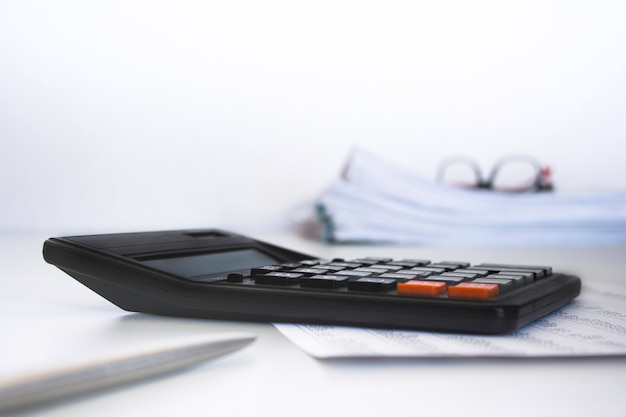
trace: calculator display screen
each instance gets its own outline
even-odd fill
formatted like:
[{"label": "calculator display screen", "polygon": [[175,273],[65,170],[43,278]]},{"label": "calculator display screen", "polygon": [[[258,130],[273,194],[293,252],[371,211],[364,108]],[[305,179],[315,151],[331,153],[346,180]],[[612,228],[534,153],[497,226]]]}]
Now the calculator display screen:
[{"label": "calculator display screen", "polygon": [[277,260],[256,249],[241,249],[236,250],[179,256],[173,257],[167,256],[156,258],[139,259],[142,263],[159,270],[187,278],[230,271],[255,267],[266,265],[275,264]]}]

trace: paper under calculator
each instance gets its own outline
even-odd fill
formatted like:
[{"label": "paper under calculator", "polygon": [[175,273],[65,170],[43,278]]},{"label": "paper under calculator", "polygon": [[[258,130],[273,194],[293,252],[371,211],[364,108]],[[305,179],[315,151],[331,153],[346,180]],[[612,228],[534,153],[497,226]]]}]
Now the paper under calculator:
[{"label": "paper under calculator", "polygon": [[466,260],[395,259],[366,256],[362,258],[325,260],[222,230],[220,229],[115,234],[50,238],[44,244],[44,259],[124,310],[162,315],[230,320],[328,324],[403,329],[413,329],[494,334],[509,332],[533,321],[572,301],[579,294],[581,285],[578,277],[561,273],[547,266],[488,263],[473,264]]}]

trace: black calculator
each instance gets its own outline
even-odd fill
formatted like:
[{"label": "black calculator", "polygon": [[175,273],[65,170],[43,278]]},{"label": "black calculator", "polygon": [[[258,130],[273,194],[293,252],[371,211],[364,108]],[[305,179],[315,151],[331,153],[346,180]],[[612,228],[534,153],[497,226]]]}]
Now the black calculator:
[{"label": "black calculator", "polygon": [[368,256],[355,259],[322,259],[230,232],[214,229],[111,234],[50,238],[44,243],[43,258],[123,310],[160,315],[227,320],[344,325],[366,327],[494,334],[513,331],[567,304],[580,294],[581,283],[578,277],[554,271],[548,266],[489,263],[473,264],[463,260],[396,259]]}]

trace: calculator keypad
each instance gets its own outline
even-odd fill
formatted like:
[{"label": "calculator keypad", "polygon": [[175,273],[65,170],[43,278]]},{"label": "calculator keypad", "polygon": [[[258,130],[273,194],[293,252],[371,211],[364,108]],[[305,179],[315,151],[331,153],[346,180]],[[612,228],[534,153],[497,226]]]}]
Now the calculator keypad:
[{"label": "calculator keypad", "polygon": [[537,280],[552,276],[552,268],[544,266],[512,265],[504,264],[484,264],[473,265],[469,263],[448,261],[435,262],[419,259],[409,259],[395,260],[388,258],[369,257],[345,261],[339,258],[332,261],[311,260],[281,265],[269,265],[251,269],[249,276],[239,273],[232,273],[225,279],[229,283],[240,285],[253,285],[338,291],[350,293],[376,293],[412,297],[430,297],[475,300],[488,300],[505,293],[530,285]]}]

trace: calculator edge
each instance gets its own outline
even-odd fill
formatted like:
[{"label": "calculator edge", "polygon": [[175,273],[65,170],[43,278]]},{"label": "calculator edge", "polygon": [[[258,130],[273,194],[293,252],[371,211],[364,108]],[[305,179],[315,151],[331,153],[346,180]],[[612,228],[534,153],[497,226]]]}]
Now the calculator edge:
[{"label": "calculator edge", "polygon": [[[321,294],[292,292],[267,288],[243,291],[215,284],[181,282],[168,274],[125,264],[101,251],[76,244],[60,238],[51,238],[44,243],[44,259],[124,310],[161,315],[217,319],[271,322],[288,322],[349,325],[390,328],[455,331],[474,333],[506,333],[518,328],[573,300],[580,291],[580,280],[576,277],[559,274],[564,284],[557,294],[552,295],[554,299],[518,317],[507,317],[498,306],[472,303],[456,303],[455,317],[446,317],[447,313],[451,312],[449,303],[444,307],[425,299],[425,317],[411,319],[407,313],[398,310],[400,303],[391,303],[383,307],[379,298],[366,295],[350,295],[351,299],[328,298]],[[284,249],[300,259],[314,258],[307,255]],[[382,310],[368,311],[374,301]],[[262,292],[265,296],[262,301],[257,295]],[[456,317],[463,312],[461,322]],[[260,244],[266,243],[249,239]]]}]

